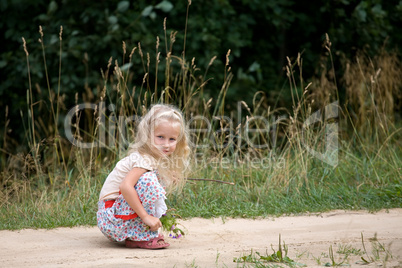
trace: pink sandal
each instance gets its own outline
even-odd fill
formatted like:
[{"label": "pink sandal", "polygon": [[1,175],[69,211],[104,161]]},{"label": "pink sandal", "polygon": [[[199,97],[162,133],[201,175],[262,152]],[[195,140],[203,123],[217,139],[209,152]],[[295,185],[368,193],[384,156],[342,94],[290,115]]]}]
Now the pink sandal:
[{"label": "pink sandal", "polygon": [[[163,235],[159,235],[159,236],[152,239],[148,241],[136,241],[126,240],[125,242],[125,246],[129,248],[134,248],[153,249],[159,249],[166,248],[170,246],[170,244],[165,242]],[[162,241],[165,243],[163,245],[157,243],[161,241]]]}]

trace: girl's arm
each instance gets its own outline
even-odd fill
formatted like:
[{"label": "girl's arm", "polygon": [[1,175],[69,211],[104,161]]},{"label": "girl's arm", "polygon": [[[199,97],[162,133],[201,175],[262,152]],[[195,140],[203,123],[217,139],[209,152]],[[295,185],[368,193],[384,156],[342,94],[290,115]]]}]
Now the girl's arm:
[{"label": "girl's arm", "polygon": [[130,206],[135,212],[141,218],[145,224],[149,226],[151,231],[157,231],[162,225],[159,219],[148,214],[141,203],[139,198],[137,192],[134,187],[138,181],[141,176],[149,170],[141,168],[133,168],[126,176],[121,183],[119,188],[121,193],[127,202]]}]

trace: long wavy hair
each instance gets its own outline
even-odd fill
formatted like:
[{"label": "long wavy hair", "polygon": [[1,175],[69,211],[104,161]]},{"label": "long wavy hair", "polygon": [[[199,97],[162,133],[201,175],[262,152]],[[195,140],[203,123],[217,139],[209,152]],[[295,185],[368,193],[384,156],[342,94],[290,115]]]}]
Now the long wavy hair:
[{"label": "long wavy hair", "polygon": [[[189,158],[191,151],[189,144],[189,132],[184,119],[183,115],[179,109],[171,105],[162,104],[152,105],[150,110],[143,116],[138,125],[134,144],[130,146],[129,154],[136,151],[143,155],[151,156],[155,161],[159,173],[162,180],[169,190],[182,187],[186,176],[190,170]],[[154,145],[153,139],[155,129],[163,122],[169,122],[174,127],[178,127],[180,131],[175,150],[171,155],[167,156],[161,153]]]}]

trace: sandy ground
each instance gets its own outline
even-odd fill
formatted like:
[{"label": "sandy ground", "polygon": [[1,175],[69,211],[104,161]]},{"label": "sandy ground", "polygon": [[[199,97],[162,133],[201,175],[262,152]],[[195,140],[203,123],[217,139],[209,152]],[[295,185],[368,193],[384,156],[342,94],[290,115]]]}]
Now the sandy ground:
[{"label": "sandy ground", "polygon": [[[181,222],[189,231],[185,238],[177,240],[169,240],[171,248],[161,250],[129,249],[122,244],[109,242],[96,227],[62,228],[47,230],[0,231],[0,267],[139,267],[242,267],[242,264],[236,264],[233,259],[258,251],[263,255],[272,254],[271,244],[277,250],[279,234],[288,247],[288,257],[309,267],[321,267],[330,260],[328,254],[331,244],[333,249],[336,261],[340,262],[343,255],[336,251],[348,246],[355,251],[363,251],[360,233],[363,233],[367,252],[373,257],[371,239],[376,233],[378,239],[392,254],[393,258],[386,261],[386,267],[402,267],[402,209],[393,209],[372,214],[362,211],[334,211],[317,215],[306,215],[253,220],[247,219],[205,219],[195,218]],[[378,267],[386,257],[382,252],[378,261],[365,266],[358,263],[360,256],[351,255],[347,262],[352,267]]]}]

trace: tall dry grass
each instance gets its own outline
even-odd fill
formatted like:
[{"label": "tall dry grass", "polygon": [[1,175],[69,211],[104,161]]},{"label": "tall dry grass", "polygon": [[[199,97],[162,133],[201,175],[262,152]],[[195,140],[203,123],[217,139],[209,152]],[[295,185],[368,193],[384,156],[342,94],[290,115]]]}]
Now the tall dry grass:
[{"label": "tall dry grass", "polygon": [[[216,95],[210,98],[205,97],[204,91],[208,86],[207,74],[216,57],[212,58],[204,70],[198,66],[196,59],[188,59],[184,51],[179,55],[175,55],[172,49],[177,36],[175,32],[168,33],[164,20],[165,44],[157,37],[154,52],[144,51],[140,43],[135,47],[128,49],[123,41],[121,59],[110,58],[105,69],[101,71],[103,79],[96,88],[90,88],[86,83],[84,90],[76,92],[75,103],[93,103],[95,108],[76,111],[71,128],[75,138],[83,142],[95,142],[89,149],[83,149],[72,145],[63,134],[61,122],[69,109],[65,104],[65,96],[60,94],[60,81],[62,77],[62,63],[60,58],[58,85],[50,85],[48,77],[46,86],[48,94],[46,98],[39,98],[42,88],[38,85],[33,86],[30,80],[27,92],[27,109],[22,111],[25,127],[26,141],[24,153],[16,153],[11,149],[16,142],[8,134],[7,127],[3,135],[0,201],[3,208],[31,200],[39,207],[60,200],[77,200],[79,208],[85,212],[96,197],[102,182],[114,165],[125,153],[136,126],[135,116],[141,117],[153,103],[170,103],[178,106],[191,123],[192,137],[195,146],[193,178],[225,179],[241,185],[259,200],[267,189],[279,187],[298,191],[322,183],[326,175],[334,172],[348,174],[356,169],[349,164],[355,162],[362,171],[373,170],[379,182],[381,175],[376,169],[385,167],[378,164],[377,160],[385,161],[388,165],[385,172],[391,176],[400,175],[399,162],[401,128],[396,111],[400,111],[401,95],[401,66],[397,54],[382,51],[373,59],[366,58],[360,53],[356,58],[344,61],[344,75],[340,78],[336,78],[329,38],[323,42],[327,52],[321,74],[306,81],[302,76],[303,62],[300,55],[293,61],[289,59],[286,67],[292,106],[290,110],[273,106],[263,92],[256,93],[252,103],[238,102],[236,111],[227,110],[226,96],[234,76],[231,70],[228,51],[224,68],[225,79]],[[312,156],[307,148],[312,148],[318,152],[325,152],[326,129],[335,123],[339,125],[340,138],[338,151],[340,162],[337,169]],[[325,111],[325,107],[338,100],[338,117],[327,120],[323,118],[305,128],[304,122],[318,110]],[[251,163],[263,159],[270,162],[264,166],[254,167]],[[43,43],[43,32],[40,31],[44,64],[46,74],[46,55]],[[29,49],[24,45],[29,75]],[[338,91],[344,87],[345,97],[344,103]],[[133,57],[139,57],[140,67],[134,64]],[[367,177],[358,183],[373,183]],[[60,34],[60,55],[62,51],[62,28]],[[390,149],[392,153],[389,158],[384,156]],[[353,178],[346,184],[357,184]],[[369,152],[378,151],[374,158]],[[369,166],[364,164],[368,158]]]},{"label": "tall dry grass", "polygon": [[380,144],[394,132],[396,120],[400,120],[400,115],[395,115],[395,111],[400,111],[402,95],[401,91],[402,83],[402,68],[396,52],[388,52],[382,49],[377,56],[371,59],[362,53],[358,53],[354,61],[348,60],[345,61],[346,69],[343,79],[346,87],[346,103],[350,108],[350,116],[357,133],[360,136],[371,140],[377,144]]}]

